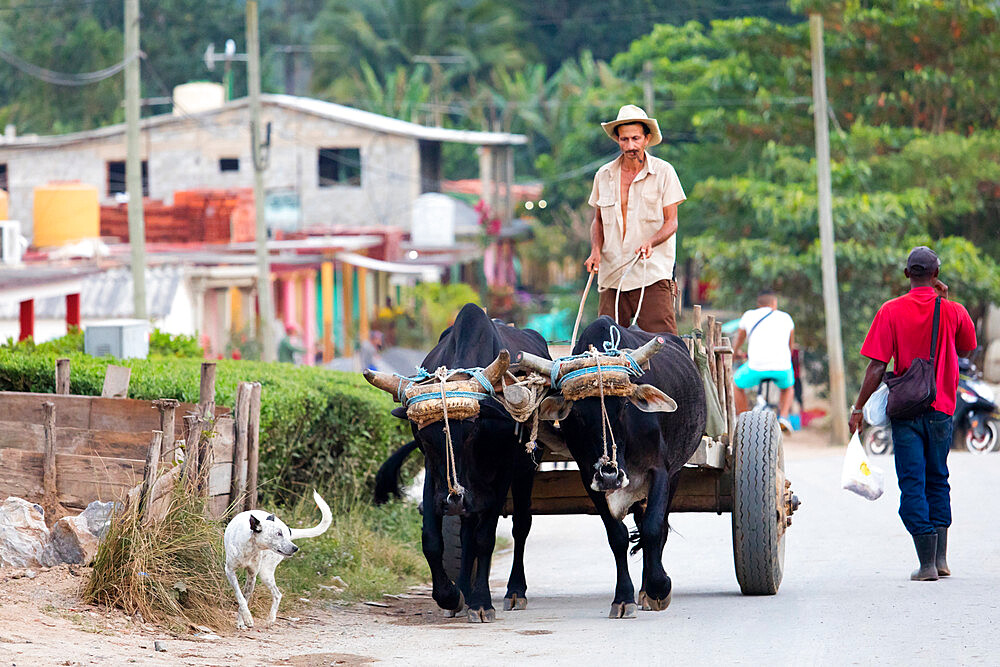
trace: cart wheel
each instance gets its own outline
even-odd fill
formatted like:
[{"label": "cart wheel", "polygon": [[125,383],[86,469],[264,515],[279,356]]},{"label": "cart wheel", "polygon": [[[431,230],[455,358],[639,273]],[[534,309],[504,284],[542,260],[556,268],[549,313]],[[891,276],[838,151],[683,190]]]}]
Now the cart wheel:
[{"label": "cart wheel", "polygon": [[461,517],[453,515],[447,515],[442,518],[443,555],[442,560],[445,571],[451,581],[457,581],[461,565],[462,548],[461,541]]},{"label": "cart wheel", "polygon": [[742,593],[746,595],[776,595],[782,579],[784,556],[784,539],[786,526],[784,462],[781,431],[775,414],[770,411],[741,413],[736,422],[733,454],[734,478],[732,521],[735,570]]}]

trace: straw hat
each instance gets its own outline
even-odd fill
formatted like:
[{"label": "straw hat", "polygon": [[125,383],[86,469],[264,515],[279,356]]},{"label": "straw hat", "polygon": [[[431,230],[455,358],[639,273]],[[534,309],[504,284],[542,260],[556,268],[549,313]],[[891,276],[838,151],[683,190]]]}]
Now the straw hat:
[{"label": "straw hat", "polygon": [[648,117],[645,111],[637,106],[629,104],[621,107],[616,120],[602,123],[602,126],[609,137],[616,141],[615,128],[621,125],[636,123],[644,124],[650,130],[650,139],[649,146],[654,146],[662,142],[662,137],[656,120]]}]

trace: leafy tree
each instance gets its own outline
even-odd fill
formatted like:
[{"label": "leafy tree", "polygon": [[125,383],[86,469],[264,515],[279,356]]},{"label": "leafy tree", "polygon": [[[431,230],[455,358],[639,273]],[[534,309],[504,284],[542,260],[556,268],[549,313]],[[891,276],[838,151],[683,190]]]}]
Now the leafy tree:
[{"label": "leafy tree", "polygon": [[[986,303],[1000,299],[998,196],[1000,192],[1000,138],[993,109],[983,103],[956,99],[955,91],[977,88],[971,100],[996,99],[1000,80],[976,58],[995,49],[996,12],[983,3],[961,3],[961,11],[927,0],[906,3],[919,22],[879,1],[827,8],[827,75],[834,116],[832,144],[834,205],[843,334],[850,381],[859,381],[862,362],[856,351],[878,305],[906,288],[900,267],[910,247],[921,242],[937,247],[944,263],[944,278],[975,317],[982,316]],[[595,121],[612,117],[619,103],[643,99],[639,77],[645,62],[653,62],[657,113],[666,141],[652,152],[675,163],[690,199],[680,209],[680,255],[696,254],[714,284],[717,303],[738,310],[750,305],[756,292],[765,285],[780,290],[796,320],[801,342],[818,351],[825,350],[811,107],[810,55],[807,24],[780,25],[758,17],[657,27],[612,61],[613,84],[593,91],[595,117],[580,120],[580,130],[538,160],[539,171],[546,177],[546,195],[585,219],[591,214],[585,202],[594,168],[570,180],[561,180],[572,164],[586,165],[600,156],[602,136]],[[908,47],[916,33],[937,45],[935,54]],[[554,213],[540,216],[549,230],[562,228]],[[931,78],[908,76],[931,70]]]},{"label": "leafy tree", "polygon": [[[104,69],[122,61],[123,39],[119,29],[103,27],[93,15],[74,16],[67,13],[53,12],[26,0],[4,0],[0,6],[0,48],[27,63],[61,73],[87,73]],[[70,87],[51,84],[26,74],[6,61],[0,64],[0,123],[14,123],[22,133],[30,132],[49,134],[92,128],[124,117],[120,108],[123,86],[121,74],[94,84]]]}]

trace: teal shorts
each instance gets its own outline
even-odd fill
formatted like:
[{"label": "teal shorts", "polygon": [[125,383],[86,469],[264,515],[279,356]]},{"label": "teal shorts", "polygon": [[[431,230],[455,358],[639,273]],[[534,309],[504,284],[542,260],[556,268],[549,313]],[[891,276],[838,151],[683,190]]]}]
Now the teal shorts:
[{"label": "teal shorts", "polygon": [[736,371],[733,377],[733,381],[736,386],[742,389],[749,389],[755,387],[765,380],[773,380],[779,389],[786,389],[794,386],[794,373],[791,368],[781,371],[759,371],[750,369],[747,363],[743,363]]}]

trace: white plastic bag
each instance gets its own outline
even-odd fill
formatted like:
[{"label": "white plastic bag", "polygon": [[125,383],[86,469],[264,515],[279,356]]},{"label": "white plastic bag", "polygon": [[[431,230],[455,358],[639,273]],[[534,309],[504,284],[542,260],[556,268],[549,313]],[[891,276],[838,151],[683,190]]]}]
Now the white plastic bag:
[{"label": "white plastic bag", "polygon": [[857,432],[852,435],[848,444],[842,472],[842,488],[853,492],[869,500],[876,500],[881,496],[884,490],[883,472],[880,468],[870,465]]},{"label": "white plastic bag", "polygon": [[889,392],[887,384],[882,383],[870,397],[863,407],[863,415],[866,422],[874,426],[883,426],[889,424],[889,418],[887,414],[887,401]]}]

